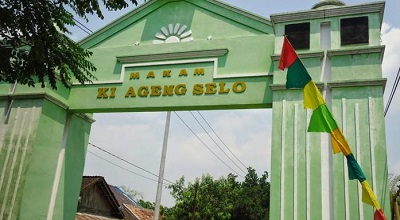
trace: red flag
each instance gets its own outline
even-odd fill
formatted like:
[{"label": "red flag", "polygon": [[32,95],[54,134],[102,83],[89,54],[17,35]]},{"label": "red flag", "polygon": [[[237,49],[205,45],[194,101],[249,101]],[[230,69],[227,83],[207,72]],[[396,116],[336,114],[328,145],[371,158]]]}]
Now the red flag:
[{"label": "red flag", "polygon": [[378,209],[380,210],[376,210],[374,216],[374,220],[387,220],[387,219],[384,214],[382,210],[383,209]]},{"label": "red flag", "polygon": [[286,36],[284,36],[284,42],[282,48],[281,56],[279,65],[279,69],[284,70],[285,68],[290,66],[298,57],[294,49],[290,43]]}]

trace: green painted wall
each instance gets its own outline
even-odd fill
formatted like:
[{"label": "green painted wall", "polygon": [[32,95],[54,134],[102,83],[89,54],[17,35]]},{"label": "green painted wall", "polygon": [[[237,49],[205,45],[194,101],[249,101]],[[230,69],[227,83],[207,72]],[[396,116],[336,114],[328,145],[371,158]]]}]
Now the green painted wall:
[{"label": "green painted wall", "polygon": [[[151,1],[96,33],[81,42],[83,46],[93,51],[92,60],[99,70],[94,74],[98,77],[93,85],[74,85],[70,91],[59,84],[57,90],[52,90],[46,83],[44,89],[39,85],[32,87],[17,85],[14,90],[12,85],[0,83],[0,108],[4,113],[12,101],[10,115],[7,123],[2,123],[0,141],[2,145],[0,159],[7,162],[0,165],[4,175],[0,189],[2,213],[0,219],[74,219],[77,205],[91,122],[90,115],[84,115],[79,113],[126,111],[153,111],[157,110],[255,108],[271,107],[272,97],[268,87],[272,82],[270,71],[272,63],[269,57],[273,52],[274,37],[271,24],[267,19],[236,9],[215,1]],[[156,33],[161,32],[161,28],[178,22],[187,26],[186,32],[190,30],[194,41],[182,43],[153,45]],[[186,94],[182,87],[166,97],[154,96],[139,97],[139,87],[146,86],[151,90],[151,86],[170,86],[177,87],[180,83],[186,86]],[[115,87],[115,97],[111,98],[100,97],[98,89]],[[130,79],[130,72],[140,72],[140,79]],[[171,70],[171,76],[162,77],[163,70]],[[126,97],[126,93],[131,87],[136,93]],[[196,70],[204,71],[204,75],[193,75]],[[147,77],[149,71],[155,71],[154,78]],[[187,75],[179,75],[183,69],[187,71]],[[22,160],[22,151],[27,152]],[[109,81],[120,81],[113,84]]]},{"label": "green painted wall", "polygon": [[[89,49],[93,52],[92,62],[97,66],[95,85],[76,85],[72,91],[69,100],[71,111],[84,112],[141,111],[155,111],[172,108],[181,110],[194,109],[257,108],[271,106],[272,99],[270,91],[267,85],[272,81],[270,56],[273,52],[274,36],[269,21],[261,18],[249,19],[250,15],[234,13],[227,8],[214,6],[212,2],[200,1],[149,1],[150,6],[139,8],[133,13],[125,16],[81,42],[83,46]],[[168,24],[178,24],[187,26],[187,30],[192,32],[193,41],[176,43],[153,44],[156,34],[164,27],[168,29]],[[126,98],[125,95],[131,86],[137,92],[140,86],[176,86],[180,84],[185,84],[187,91],[184,95],[136,97]],[[193,95],[194,85],[200,83],[204,85],[208,83],[225,83],[231,91],[225,94],[207,95]],[[232,92],[232,85],[236,82],[246,82],[247,90],[239,94]],[[115,88],[115,98],[96,98],[100,89],[109,88],[108,96],[111,96],[111,88]],[[205,68],[205,73],[204,77],[192,76],[195,68]],[[128,79],[133,72],[141,73],[139,79],[132,80]],[[162,77],[163,70],[171,70],[171,77]],[[178,76],[182,68],[187,70],[189,76]],[[155,78],[146,78],[149,71],[155,71]],[[183,52],[188,55],[179,57],[169,55]],[[226,50],[224,54],[213,55],[217,50]],[[121,57],[127,59],[133,61],[122,61]],[[247,77],[255,75],[260,76],[255,78]],[[138,60],[142,55],[147,57]],[[208,61],[200,62],[204,59]]]},{"label": "green painted wall", "polygon": [[[7,124],[2,123],[2,131],[5,137],[1,142],[2,146],[0,154],[0,167],[2,174],[0,191],[1,197],[1,207],[3,219],[46,219],[48,211],[61,145],[66,117],[66,110],[45,99],[14,99],[9,119]],[[67,141],[67,147],[63,171],[59,187],[58,195],[53,219],[68,219],[73,219],[76,208],[82,176],[90,123],[74,115],[70,125],[70,135]],[[2,105],[8,101],[2,100]],[[65,215],[70,217],[64,218]]]},{"label": "green painted wall", "polygon": [[[30,182],[29,176],[23,175],[28,172],[29,166],[34,154],[33,144],[36,138],[36,130],[38,123],[38,118],[40,115],[42,104],[39,100],[31,100],[27,102],[18,100],[14,100],[13,105],[14,106],[10,112],[8,123],[4,123],[4,117],[2,117],[1,131],[2,135],[0,158],[1,177],[0,182],[1,214],[6,220],[11,214],[11,219],[17,219],[22,206],[20,203],[22,196],[25,197],[26,187],[25,189],[26,182]],[[2,104],[7,103],[7,100],[1,100]],[[3,114],[5,109],[9,108],[3,108]]]},{"label": "green painted wall", "polygon": [[62,219],[75,219],[75,213],[77,208],[81,182],[85,161],[87,150],[87,145],[89,140],[89,136],[91,124],[85,119],[79,116],[73,114],[71,117],[70,126],[68,132],[68,138],[66,144],[66,150],[64,163],[63,178],[63,183],[60,187],[59,192],[63,194],[60,198],[64,198],[65,199],[56,201],[60,204],[63,204],[62,213],[63,217]]},{"label": "green painted wall", "polygon": [[[328,103],[332,103],[331,110],[344,133],[357,160],[360,164],[380,203],[386,215],[390,217],[390,211],[387,186],[387,172],[385,134],[383,120],[383,93],[385,81],[382,77],[381,65],[384,47],[380,46],[380,28],[384,2],[354,6],[348,6],[271,15],[276,35],[274,54],[280,54],[282,46],[285,25],[306,22],[310,22],[310,48],[306,50],[297,50],[299,55],[314,81],[328,92],[329,96]],[[288,91],[283,89],[286,78],[286,72],[278,71],[279,55],[271,57],[274,61],[273,98],[273,130],[271,172],[271,208],[270,219],[358,219],[373,218],[373,207],[360,202],[361,194],[358,181],[348,179],[346,159],[341,154],[335,155],[325,155],[324,151],[331,152],[331,146],[326,144],[326,135],[306,133],[307,124],[305,120],[308,116],[303,108],[303,92],[299,90]],[[340,19],[367,15],[369,24],[369,43],[344,46],[340,45]],[[327,56],[326,70],[321,69],[324,62],[324,52],[321,48],[321,24],[329,24],[330,30],[330,49],[326,50]],[[308,159],[304,160],[304,150],[309,147],[309,155],[305,154]],[[322,77],[322,71],[327,71],[328,77]],[[303,196],[310,189],[308,198]],[[309,134],[309,142],[303,138]],[[295,113],[295,104],[299,110]]]},{"label": "green painted wall", "polygon": [[[381,63],[384,49],[380,44],[380,28],[384,3],[380,3],[271,15],[272,21],[213,0],[204,1],[192,0],[152,0],[81,41],[81,45],[93,52],[92,62],[98,67],[94,84],[78,85],[74,84],[70,90],[59,85],[58,90],[38,86],[34,88],[18,85],[14,89],[8,84],[0,83],[0,111],[3,115],[0,131],[0,210],[2,219],[74,219],[92,119],[90,113],[101,112],[117,112],[218,109],[273,108],[273,130],[271,148],[271,196],[270,219],[353,219],[370,218],[373,211],[371,207],[360,203],[357,181],[348,181],[342,154],[329,157],[329,143],[326,134],[306,133],[307,125],[311,113],[304,110],[302,90],[285,90],[286,73],[277,69],[284,31],[284,25],[310,21],[310,49],[297,51],[314,81],[330,93],[333,113],[344,132],[355,155],[377,195],[386,215],[390,217],[387,183],[386,149],[383,113],[383,97],[384,81],[381,71]],[[369,44],[346,46],[340,46],[340,19],[355,16],[369,16]],[[187,26],[193,40],[188,42],[153,44],[157,33],[161,33],[161,28],[178,24]],[[330,24],[331,48],[325,52],[321,48],[321,22]],[[327,54],[329,78],[321,77],[322,59]],[[4,117],[11,104],[10,117]]]},{"label": "green painted wall", "polygon": [[[26,176],[27,180],[24,187],[24,196],[21,202],[22,203],[21,208],[23,207],[20,214],[20,219],[26,219],[33,216],[37,216],[38,219],[46,219],[50,200],[58,157],[59,156],[66,115],[66,111],[51,103],[44,101],[42,104],[42,112],[36,132],[37,132],[35,142],[32,147],[32,157],[29,165],[29,169]],[[34,199],[41,202],[37,202],[35,206],[31,206]]]}]

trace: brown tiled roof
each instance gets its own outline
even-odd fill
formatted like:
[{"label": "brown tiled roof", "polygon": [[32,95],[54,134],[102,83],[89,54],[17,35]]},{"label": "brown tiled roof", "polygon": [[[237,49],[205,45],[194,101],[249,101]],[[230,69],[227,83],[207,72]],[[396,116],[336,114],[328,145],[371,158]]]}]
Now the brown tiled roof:
[{"label": "brown tiled roof", "polygon": [[[106,196],[114,205],[123,207],[124,213],[130,215],[125,217],[125,219],[144,220],[152,220],[154,214],[153,210],[146,209],[138,207],[136,203],[128,198],[114,186],[108,185],[103,177],[99,176],[84,176],[82,180],[81,191],[98,183],[105,188],[103,188],[105,194],[110,195],[112,194],[112,198],[108,198],[110,196]],[[84,213],[77,212],[75,220],[115,220],[119,218],[114,218],[106,217]],[[158,218],[162,220],[162,217]]]},{"label": "brown tiled roof", "polygon": [[132,205],[128,204],[123,204],[122,206],[129,214],[133,215],[136,219],[141,220],[152,220],[153,218],[154,213],[153,210],[146,209],[137,207],[137,206]]},{"label": "brown tiled roof", "polygon": [[117,218],[115,218],[106,217],[95,215],[93,215],[85,213],[78,213],[80,212],[76,213],[75,220],[121,220]]}]

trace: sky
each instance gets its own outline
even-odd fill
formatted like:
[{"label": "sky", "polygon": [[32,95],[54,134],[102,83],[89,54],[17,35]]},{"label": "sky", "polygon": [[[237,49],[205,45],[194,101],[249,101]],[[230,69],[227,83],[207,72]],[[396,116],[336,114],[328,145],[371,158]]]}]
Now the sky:
[{"label": "sky", "polygon": [[[238,181],[243,180],[244,173],[223,154],[222,149],[243,169],[242,163],[247,167],[253,167],[260,176],[265,171],[270,171],[270,156],[272,115],[272,109],[256,109],[252,110],[228,110],[192,112],[176,112],[197,135],[197,137],[191,132],[176,114],[172,113],[164,179],[174,182],[183,175],[188,183],[207,172],[216,178],[232,173],[232,169],[238,173]],[[146,113],[117,113],[95,114],[89,142],[128,161],[133,164],[158,175],[160,163],[166,117],[166,112],[148,112]],[[97,176],[103,176],[109,184],[119,186],[126,186],[140,193],[136,198],[154,202],[157,186],[156,177],[118,159],[94,147],[89,145],[86,161],[84,175]],[[382,44],[386,45],[385,54],[383,62],[383,77],[388,79],[385,92],[385,106],[400,65],[400,19],[396,18],[396,11],[400,11],[400,0],[387,0],[381,34]],[[280,0],[279,4],[263,0],[244,1],[240,0],[225,0],[224,2],[267,18],[272,14],[310,9],[318,0]],[[390,108],[385,118],[387,142],[389,171],[400,175],[400,147],[396,138],[398,134],[397,126],[400,122],[400,91],[396,91]],[[93,17],[89,17],[88,23],[76,17],[76,19],[83,23],[93,31],[95,31],[136,7],[132,6],[127,9],[116,12],[103,11],[105,16],[104,20]],[[168,189],[163,187],[162,204],[170,207],[174,204],[174,200],[170,195]],[[77,41],[88,35],[79,29],[73,27],[71,38]],[[346,0],[345,4],[350,5],[372,2],[363,0]],[[192,113],[213,138],[212,140],[194,118]],[[224,145],[230,149],[241,162],[237,162]],[[207,122],[218,135],[213,135],[212,130],[208,127]],[[213,154],[217,155],[224,163],[217,158]],[[224,143],[219,142],[219,137]]]}]

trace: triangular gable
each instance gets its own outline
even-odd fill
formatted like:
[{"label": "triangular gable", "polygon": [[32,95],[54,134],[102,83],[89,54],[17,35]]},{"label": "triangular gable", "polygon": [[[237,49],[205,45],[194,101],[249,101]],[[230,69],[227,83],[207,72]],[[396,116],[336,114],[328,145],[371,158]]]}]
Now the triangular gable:
[{"label": "triangular gable", "polygon": [[[71,109],[80,111],[84,109],[90,112],[114,110],[127,111],[131,108],[143,108],[147,111],[161,109],[164,104],[170,106],[174,103],[188,107],[194,105],[208,108],[212,105],[226,106],[231,104],[241,108],[248,108],[255,105],[264,106],[268,103],[271,97],[268,93],[267,85],[271,78],[270,72],[272,65],[270,57],[273,53],[275,37],[269,20],[214,0],[153,0],[143,5],[81,41],[82,46],[94,53],[90,59],[97,69],[95,75],[97,79],[92,84],[84,85],[74,84],[70,99]],[[218,93],[213,99],[209,99],[209,94],[216,94],[217,90],[210,89],[212,83],[218,84]],[[158,88],[162,88],[163,92],[157,92]]]},{"label": "triangular gable", "polygon": [[87,212],[93,214],[108,215],[116,217],[123,217],[119,209],[120,206],[118,202],[106,181],[105,181],[104,177],[98,176],[84,176],[82,180],[80,196],[80,202],[78,205],[78,211],[83,212]]},{"label": "triangular gable", "polygon": [[[81,45],[86,48],[91,48],[119,35],[122,36],[107,43],[107,47],[113,46],[113,42],[118,42],[116,46],[122,46],[122,42],[126,42],[127,46],[140,43],[151,44],[156,37],[156,33],[163,34],[162,27],[168,31],[170,25],[184,27],[188,27],[183,31],[192,31],[194,40],[205,39],[208,37],[205,33],[199,33],[209,30],[210,34],[218,32],[219,37],[234,37],[241,34],[247,35],[252,34],[273,34],[271,22],[267,19],[219,1],[211,0],[182,0],[178,1],[164,0],[152,0],[140,6],[80,41]],[[242,31],[248,33],[241,33]]]}]

